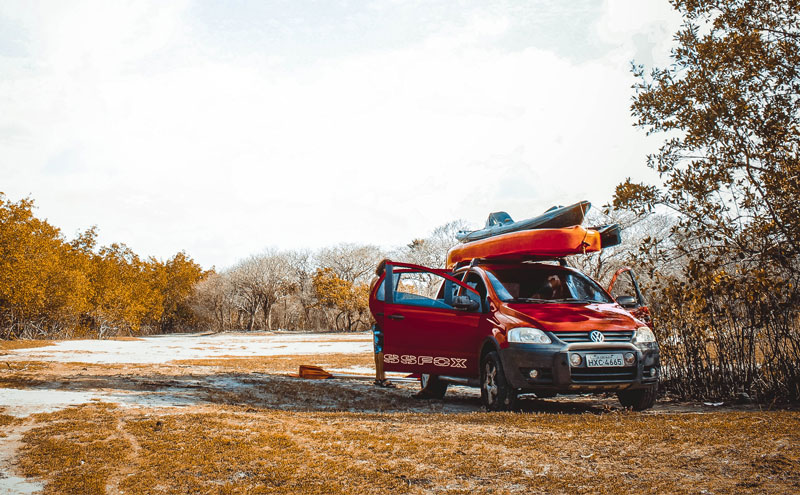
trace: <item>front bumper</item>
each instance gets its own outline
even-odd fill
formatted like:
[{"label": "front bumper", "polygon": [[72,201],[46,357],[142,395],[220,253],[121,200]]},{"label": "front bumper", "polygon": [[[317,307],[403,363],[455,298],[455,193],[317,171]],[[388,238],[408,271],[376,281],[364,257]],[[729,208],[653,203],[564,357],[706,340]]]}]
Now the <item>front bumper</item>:
[{"label": "front bumper", "polygon": [[[564,394],[585,392],[616,391],[649,387],[657,384],[660,364],[659,348],[656,344],[645,344],[640,347],[630,343],[613,342],[599,343],[573,343],[567,344],[555,342],[548,345],[521,344],[513,343],[499,352],[506,378],[512,387],[522,392],[551,392]],[[586,366],[586,354],[599,353],[623,353],[632,351],[636,357],[633,366],[598,368],[590,368]],[[571,366],[569,358],[572,353],[580,354],[582,358],[580,366]],[[530,378],[530,372],[534,369],[538,371],[536,378]]]}]

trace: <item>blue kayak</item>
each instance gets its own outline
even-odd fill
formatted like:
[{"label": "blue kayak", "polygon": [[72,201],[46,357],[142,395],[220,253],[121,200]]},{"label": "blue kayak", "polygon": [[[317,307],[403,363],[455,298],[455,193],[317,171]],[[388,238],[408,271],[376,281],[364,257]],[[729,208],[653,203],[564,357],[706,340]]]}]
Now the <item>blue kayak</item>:
[{"label": "blue kayak", "polygon": [[617,224],[608,224],[594,227],[589,227],[590,230],[594,230],[601,234],[601,248],[603,249],[621,244],[621,227]]},{"label": "blue kayak", "polygon": [[483,229],[472,231],[461,231],[456,234],[457,239],[465,243],[507,233],[525,230],[551,228],[564,228],[579,225],[583,222],[584,216],[591,206],[590,202],[582,201],[572,205],[552,207],[541,215],[528,219],[514,222],[507,212],[495,212],[490,214]]}]

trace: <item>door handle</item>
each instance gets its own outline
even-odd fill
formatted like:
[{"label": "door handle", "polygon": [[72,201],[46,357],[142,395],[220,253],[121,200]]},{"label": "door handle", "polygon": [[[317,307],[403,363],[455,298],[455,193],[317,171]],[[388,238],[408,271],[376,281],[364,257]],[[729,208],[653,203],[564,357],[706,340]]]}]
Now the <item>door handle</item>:
[{"label": "door handle", "polygon": [[404,318],[404,316],[399,314],[395,314],[393,315],[389,315],[389,317],[387,318],[394,320],[403,320]]},{"label": "door handle", "polygon": [[384,313],[382,312],[378,312],[374,314],[377,316],[382,317],[384,316]]}]

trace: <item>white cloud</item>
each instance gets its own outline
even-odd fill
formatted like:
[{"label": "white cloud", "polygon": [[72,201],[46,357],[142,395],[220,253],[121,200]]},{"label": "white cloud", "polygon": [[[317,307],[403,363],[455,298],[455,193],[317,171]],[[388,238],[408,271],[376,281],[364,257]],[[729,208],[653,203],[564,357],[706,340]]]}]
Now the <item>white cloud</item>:
[{"label": "white cloud", "polygon": [[628,26],[616,1],[597,25],[613,49],[602,58],[577,62],[536,46],[508,49],[500,43],[514,28],[513,16],[494,7],[489,15],[470,15],[463,23],[442,22],[441,30],[390,49],[363,47],[301,63],[258,50],[221,55],[192,29],[186,4],[98,2],[77,5],[51,4],[29,11],[26,4],[11,14],[29,33],[28,57],[0,59],[0,97],[0,169],[4,190],[13,197],[31,193],[45,216],[68,233],[98,223],[103,242],[124,241],[141,254],[166,257],[183,248],[204,265],[225,266],[266,246],[313,247],[344,241],[396,245],[427,233],[437,225],[459,217],[480,223],[489,211],[504,209],[516,217],[532,215],[556,203],[565,204],[587,198],[599,204],[609,200],[614,186],[628,175],[645,176],[643,133],[632,128],[629,113],[631,77],[627,65],[638,33],[652,33],[662,13]]},{"label": "white cloud", "polygon": [[668,63],[673,36],[680,24],[681,18],[677,11],[666,0],[606,0],[604,11],[597,24],[598,33],[601,39],[617,47],[618,57],[627,57],[624,62],[634,61],[649,66],[653,64],[662,65]]}]

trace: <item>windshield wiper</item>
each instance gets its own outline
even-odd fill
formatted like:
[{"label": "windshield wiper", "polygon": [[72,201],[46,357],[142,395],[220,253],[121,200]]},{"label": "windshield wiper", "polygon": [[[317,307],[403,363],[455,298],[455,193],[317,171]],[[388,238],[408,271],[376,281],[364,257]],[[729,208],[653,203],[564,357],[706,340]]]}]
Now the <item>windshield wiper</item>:
[{"label": "windshield wiper", "polygon": [[554,299],[551,301],[558,302],[572,302],[585,303],[598,302],[589,299],[581,298],[575,298],[569,297],[571,298],[564,298]]},{"label": "windshield wiper", "polygon": [[552,301],[548,299],[534,298],[514,298],[508,301],[509,302],[520,302],[529,303],[527,302],[536,303],[548,303]]}]

